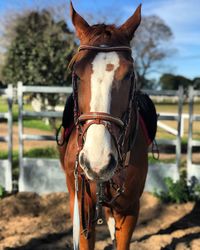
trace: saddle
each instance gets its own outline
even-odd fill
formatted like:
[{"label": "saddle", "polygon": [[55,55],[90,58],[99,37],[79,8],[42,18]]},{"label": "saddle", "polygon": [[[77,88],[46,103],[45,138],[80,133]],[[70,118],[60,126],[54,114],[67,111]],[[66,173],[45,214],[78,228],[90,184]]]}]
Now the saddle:
[{"label": "saddle", "polygon": [[[151,144],[155,138],[156,133],[157,129],[157,115],[156,111],[155,106],[151,99],[147,94],[142,92],[143,91],[137,91],[135,94],[136,102],[138,106],[139,114],[139,121],[140,125],[142,128],[145,136],[147,140],[148,144]],[[61,125],[64,129],[64,139],[67,144],[68,141],[71,133],[75,125],[74,124],[74,104],[73,95],[71,94],[67,99],[63,113],[62,121],[62,125]]]}]

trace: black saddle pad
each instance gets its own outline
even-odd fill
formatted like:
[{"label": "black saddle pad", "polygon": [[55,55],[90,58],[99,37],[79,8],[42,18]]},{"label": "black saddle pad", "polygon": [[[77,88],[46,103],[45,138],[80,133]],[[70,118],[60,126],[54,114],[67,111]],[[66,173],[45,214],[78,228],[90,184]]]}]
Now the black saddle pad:
[{"label": "black saddle pad", "polygon": [[[136,97],[139,109],[139,112],[143,119],[150,139],[153,141],[155,137],[157,129],[157,115],[154,103],[152,101],[150,98],[147,94],[140,91],[136,91]],[[66,128],[70,128],[74,122],[74,104],[73,95],[71,94],[67,99],[64,110],[62,120],[62,125],[66,130]]]},{"label": "black saddle pad", "polygon": [[62,125],[65,129],[71,127],[71,126],[74,122],[74,105],[73,94],[72,94],[67,98],[65,106],[63,113],[62,121]]},{"label": "black saddle pad", "polygon": [[152,142],[155,138],[156,133],[157,129],[157,115],[154,103],[152,101],[149,96],[141,91],[137,91],[136,93],[136,97],[139,109],[139,112],[143,119],[146,126],[147,131],[150,139],[151,139]]}]

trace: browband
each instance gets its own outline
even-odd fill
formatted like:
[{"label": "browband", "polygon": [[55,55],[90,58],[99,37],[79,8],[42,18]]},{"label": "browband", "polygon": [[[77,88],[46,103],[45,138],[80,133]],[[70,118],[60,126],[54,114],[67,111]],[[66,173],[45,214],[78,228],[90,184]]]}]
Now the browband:
[{"label": "browband", "polygon": [[83,50],[89,50],[105,52],[120,51],[125,51],[132,52],[132,49],[128,46],[116,46],[110,47],[106,45],[97,46],[89,45],[80,45],[78,49],[76,54],[72,57],[71,61],[69,62],[68,69],[72,69],[75,62],[77,58],[79,52]]},{"label": "browband", "polygon": [[79,45],[78,52],[80,52],[82,50],[93,50],[106,52],[117,51],[127,51],[132,52],[132,49],[128,46],[116,46],[110,47],[106,45],[97,46],[87,45],[81,45],[80,47]]}]

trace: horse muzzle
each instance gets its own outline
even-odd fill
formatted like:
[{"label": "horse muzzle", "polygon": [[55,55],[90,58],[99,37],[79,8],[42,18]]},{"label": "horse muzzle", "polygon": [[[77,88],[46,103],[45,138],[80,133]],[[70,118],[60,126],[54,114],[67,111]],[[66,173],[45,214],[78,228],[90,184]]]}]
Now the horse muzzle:
[{"label": "horse muzzle", "polygon": [[117,161],[115,156],[111,152],[108,156],[106,161],[94,162],[90,162],[87,157],[83,150],[82,150],[79,155],[79,162],[81,167],[84,171],[87,176],[90,180],[98,180],[105,181],[109,180],[113,176],[117,166]]},{"label": "horse muzzle", "polygon": [[85,113],[79,116],[77,120],[77,130],[78,138],[77,136],[78,148],[78,156],[80,165],[89,179],[94,180],[100,180],[105,181],[109,180],[113,176],[119,162],[121,162],[122,157],[121,150],[121,146],[118,142],[117,136],[114,132],[113,125],[124,131],[124,124],[122,120],[107,113],[97,112],[88,112],[90,113]]}]

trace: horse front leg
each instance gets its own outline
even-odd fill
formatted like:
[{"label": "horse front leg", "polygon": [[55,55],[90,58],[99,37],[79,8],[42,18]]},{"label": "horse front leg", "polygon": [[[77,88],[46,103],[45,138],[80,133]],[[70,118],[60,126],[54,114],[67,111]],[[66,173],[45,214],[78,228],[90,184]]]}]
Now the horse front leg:
[{"label": "horse front leg", "polygon": [[[79,246],[80,250],[94,250],[95,240],[95,223],[91,223],[94,216],[94,205],[91,199],[90,200],[86,199],[87,195],[85,193],[85,197],[83,201],[82,199],[81,190],[81,182],[79,182],[79,186],[80,188],[78,194],[78,205],[79,209],[80,227],[80,233]],[[67,174],[67,184],[69,192],[70,209],[70,213],[72,221],[73,222],[74,213],[75,197],[75,187],[74,176],[71,174]],[[79,181],[81,180],[79,177]],[[73,223],[72,226],[74,227]],[[83,205],[84,202],[84,207]]]},{"label": "horse front leg", "polygon": [[131,238],[137,222],[139,211],[139,200],[138,203],[134,205],[133,209],[127,213],[119,214],[121,213],[114,212],[115,224],[115,230],[116,242],[117,250],[129,250]]},{"label": "horse front leg", "polygon": [[[89,230],[89,235],[87,238],[84,232],[85,228],[83,228],[80,210],[81,205],[80,202],[80,198],[79,200],[79,205],[80,223],[80,238],[79,242],[80,246],[80,250],[94,250],[95,242],[95,224],[93,223],[91,223]],[[74,204],[74,194],[72,191],[70,194],[70,210],[71,218],[73,218]],[[86,211],[85,209],[85,214],[87,213],[88,209],[88,207]],[[72,226],[74,226],[73,224]],[[92,208],[91,209],[92,211]],[[73,219],[72,220],[73,222]]]},{"label": "horse front leg", "polygon": [[95,226],[93,225],[91,229],[90,235],[88,239],[85,237],[83,233],[80,236],[80,250],[94,250],[95,244]]}]

